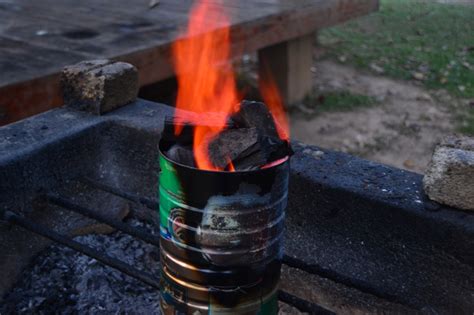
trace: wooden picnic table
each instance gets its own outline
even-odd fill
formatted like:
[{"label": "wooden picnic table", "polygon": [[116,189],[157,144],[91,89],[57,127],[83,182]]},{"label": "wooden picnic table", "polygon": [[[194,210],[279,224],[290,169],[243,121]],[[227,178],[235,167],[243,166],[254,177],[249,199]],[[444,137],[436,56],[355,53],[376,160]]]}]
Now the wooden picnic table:
[{"label": "wooden picnic table", "polygon": [[[138,67],[141,86],[157,82],[174,75],[171,61],[171,44],[180,37],[182,28],[186,25],[193,0],[161,0],[157,6],[149,8],[149,0],[1,0],[0,8],[0,125],[62,105],[59,82],[60,73],[63,67],[83,60],[107,58],[129,62]],[[221,2],[231,16],[231,34],[236,55],[258,51],[259,59],[267,61],[287,104],[297,100],[310,90],[311,78],[310,70],[312,37],[315,31],[377,10],[379,0],[222,0]]]}]

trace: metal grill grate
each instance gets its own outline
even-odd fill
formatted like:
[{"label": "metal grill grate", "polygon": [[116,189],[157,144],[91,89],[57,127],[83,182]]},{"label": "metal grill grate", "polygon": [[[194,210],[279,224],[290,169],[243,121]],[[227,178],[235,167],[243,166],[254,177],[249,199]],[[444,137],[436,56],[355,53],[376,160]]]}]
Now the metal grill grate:
[{"label": "metal grill grate", "polygon": [[[78,242],[47,227],[36,223],[29,219],[10,211],[6,211],[3,215],[4,219],[9,222],[77,251],[142,282],[156,289],[159,289],[159,278],[144,271],[137,269],[126,263]],[[98,211],[74,203],[60,196],[52,194],[47,194],[39,197],[38,199],[49,204],[56,205],[79,214],[110,226],[133,237],[153,245],[159,247],[159,238],[137,227],[133,227],[118,220],[112,219],[103,215]],[[89,185],[116,195],[128,200],[139,203],[152,210],[158,209],[158,201],[152,198],[142,197],[90,179],[83,180]],[[296,308],[302,312],[313,314],[334,314],[334,313],[317,304],[305,300],[281,290],[278,293],[279,300]],[[318,274],[317,270],[313,268],[308,268],[303,261],[284,255],[282,262],[290,267],[300,269],[309,273]]]}]

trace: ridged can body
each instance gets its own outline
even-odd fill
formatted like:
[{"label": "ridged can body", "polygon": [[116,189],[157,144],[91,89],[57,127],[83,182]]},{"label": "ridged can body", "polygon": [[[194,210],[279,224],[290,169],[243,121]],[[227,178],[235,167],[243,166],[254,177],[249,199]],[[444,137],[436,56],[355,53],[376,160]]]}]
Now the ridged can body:
[{"label": "ridged can body", "polygon": [[163,153],[167,146],[160,143],[160,164],[161,170],[159,187],[160,207],[161,299],[161,309],[164,314],[256,314],[268,315],[277,313],[277,292],[281,263],[285,211],[287,202],[289,171],[289,159],[268,168],[250,171],[225,172],[207,171],[182,165],[168,159]]}]

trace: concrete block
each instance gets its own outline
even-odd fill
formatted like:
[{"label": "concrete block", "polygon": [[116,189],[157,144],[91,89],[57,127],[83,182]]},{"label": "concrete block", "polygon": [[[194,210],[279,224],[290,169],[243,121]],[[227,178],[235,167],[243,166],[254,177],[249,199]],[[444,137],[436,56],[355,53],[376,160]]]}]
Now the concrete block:
[{"label": "concrete block", "polygon": [[474,138],[451,136],[443,140],[436,148],[429,166],[423,180],[424,189],[429,198],[440,203],[464,210],[474,210]]},{"label": "concrete block", "polygon": [[100,60],[84,61],[74,65],[65,67],[61,76],[61,83],[65,105],[78,110],[87,111],[99,115],[113,110],[129,103],[135,100],[137,96],[139,87],[137,70],[133,65],[122,62],[117,62],[103,59],[105,60]]}]

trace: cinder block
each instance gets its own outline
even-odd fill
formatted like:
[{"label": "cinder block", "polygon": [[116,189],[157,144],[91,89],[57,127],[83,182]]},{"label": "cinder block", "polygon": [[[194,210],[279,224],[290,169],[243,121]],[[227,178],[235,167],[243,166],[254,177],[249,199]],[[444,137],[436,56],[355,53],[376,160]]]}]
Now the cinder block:
[{"label": "cinder block", "polygon": [[436,148],[429,166],[423,179],[424,189],[430,199],[450,206],[465,210],[474,210],[474,138],[469,137],[465,137],[450,136],[441,142]]},{"label": "cinder block", "polygon": [[65,105],[78,110],[87,111],[99,115],[113,110],[129,103],[135,100],[137,96],[139,87],[138,80],[138,71],[133,65],[122,62],[117,62],[103,59],[105,60],[100,60],[84,61],[74,65],[65,67],[62,72],[61,83]]}]

